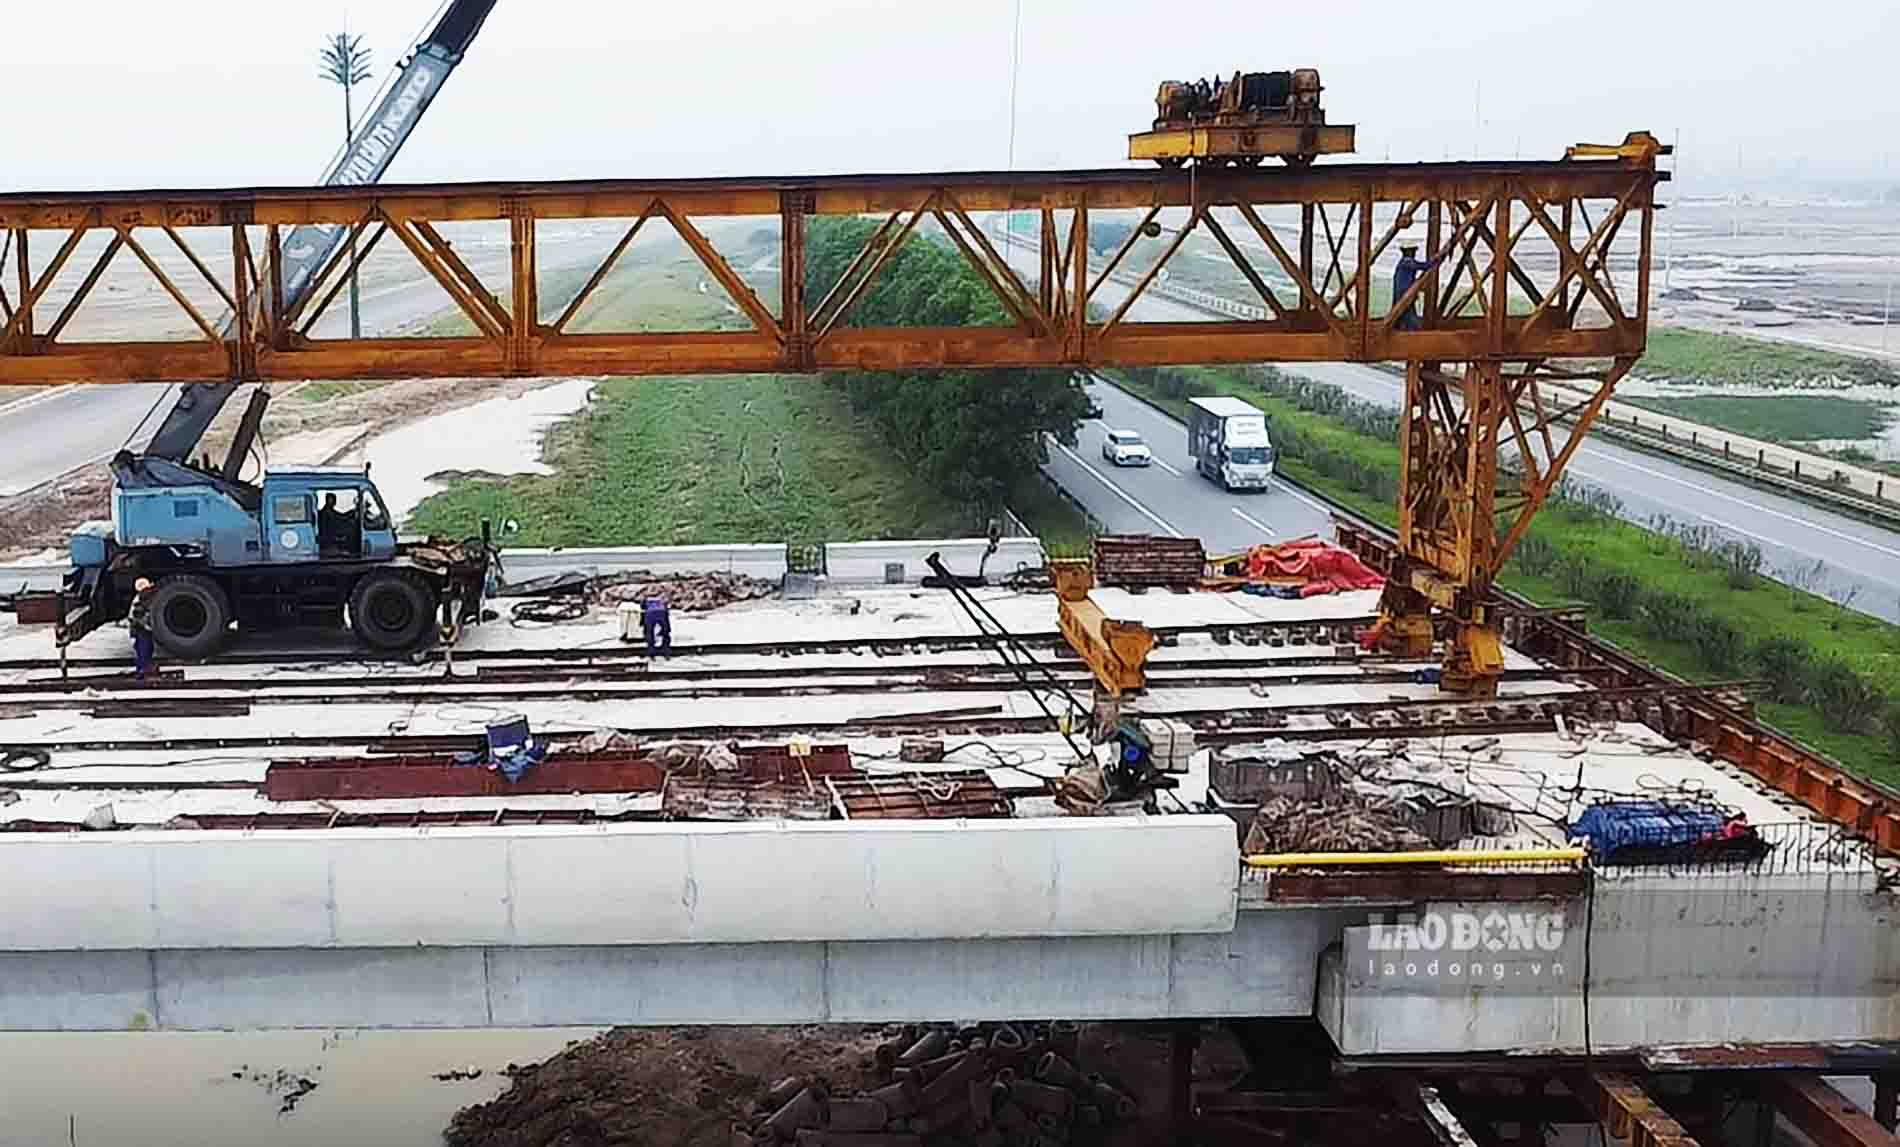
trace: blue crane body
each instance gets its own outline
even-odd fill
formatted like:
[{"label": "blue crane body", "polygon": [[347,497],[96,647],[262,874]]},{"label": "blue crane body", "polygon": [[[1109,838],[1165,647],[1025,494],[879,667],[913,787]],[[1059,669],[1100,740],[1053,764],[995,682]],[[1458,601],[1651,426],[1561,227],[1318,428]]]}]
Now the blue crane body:
[{"label": "blue crane body", "polygon": [[[222,465],[190,456],[240,384],[227,381],[186,384],[143,452],[120,451],[112,460],[111,521],[86,523],[73,534],[56,639],[62,649],[94,629],[125,617],[139,578],[155,583],[150,613],[157,642],[175,655],[197,659],[217,652],[234,624],[247,631],[295,625],[348,625],[366,645],[385,650],[410,649],[479,616],[494,554],[487,535],[462,541],[401,539],[366,467],[267,470],[256,483],[239,477],[255,443],[270,396],[262,385],[253,392]],[[379,100],[325,176],[327,185],[377,182],[479,30],[496,0],[445,0],[432,27],[396,69]],[[295,228],[284,242],[285,307],[299,306],[326,263],[342,257],[346,228],[312,225]]]}]

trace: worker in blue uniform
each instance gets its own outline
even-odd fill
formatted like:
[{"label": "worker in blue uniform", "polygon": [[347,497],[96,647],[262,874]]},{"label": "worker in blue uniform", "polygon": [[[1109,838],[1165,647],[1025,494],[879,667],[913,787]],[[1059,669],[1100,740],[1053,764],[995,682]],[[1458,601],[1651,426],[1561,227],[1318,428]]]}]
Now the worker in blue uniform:
[{"label": "worker in blue uniform", "polygon": [[[1422,275],[1444,260],[1445,253],[1429,261],[1417,258],[1417,243],[1403,243],[1401,247],[1401,256],[1394,272],[1392,294],[1394,302],[1401,298]],[[1395,323],[1396,328],[1402,330],[1417,330],[1420,326],[1415,299]]]},{"label": "worker in blue uniform", "polygon": [[642,625],[645,644],[648,657],[671,654],[671,641],[670,611],[665,598],[655,595],[643,600]]}]

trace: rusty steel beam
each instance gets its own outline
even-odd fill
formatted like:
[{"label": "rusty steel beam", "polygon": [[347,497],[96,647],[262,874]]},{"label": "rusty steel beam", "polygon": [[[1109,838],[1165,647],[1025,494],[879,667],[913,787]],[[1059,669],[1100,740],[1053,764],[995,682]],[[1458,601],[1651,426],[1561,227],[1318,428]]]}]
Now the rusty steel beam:
[{"label": "rusty steel beam", "polygon": [[1883,1127],[1817,1074],[1775,1073],[1762,1080],[1760,1093],[1784,1116],[1819,1147],[1900,1147],[1900,1137]]},{"label": "rusty steel beam", "polygon": [[1697,1147],[1697,1141],[1672,1117],[1653,1100],[1634,1076],[1610,1071],[1585,1071],[1569,1076],[1568,1085],[1574,1094],[1594,1111],[1609,1135],[1629,1143],[1631,1147]]},{"label": "rusty steel beam", "polygon": [[[784,372],[827,370],[1127,366],[1268,361],[1527,361],[1566,357],[1629,358],[1644,349],[1646,313],[1639,302],[1633,321],[1608,273],[1608,249],[1631,214],[1644,220],[1636,266],[1648,269],[1655,185],[1667,176],[1649,163],[1587,161],[1550,163],[1374,164],[1182,174],[1155,169],[649,181],[573,181],[0,195],[0,224],[10,236],[19,283],[0,350],[0,383],[97,382]],[[137,231],[163,232],[229,307],[253,259],[233,260],[228,282],[183,229],[264,228],[257,264],[272,269],[268,291],[254,278],[246,295],[269,304],[269,319],[250,324],[255,349],[214,354],[170,340],[66,341],[32,330],[31,307],[18,304],[70,281],[64,258],[87,228],[111,231],[212,342],[222,339],[151,260]],[[300,339],[298,309],[277,288],[287,227],[322,223],[362,231],[383,219],[478,328],[479,338]],[[566,334],[580,306],[618,262],[643,220],[662,212],[749,319],[754,330]],[[1017,320],[1011,326],[943,329],[847,326],[855,303],[924,214],[934,215]],[[865,214],[889,217],[842,280],[816,307],[788,280],[774,316],[692,221],[707,216],[779,216],[781,268],[802,268],[806,218]],[[1138,323],[1130,308],[1155,289],[1162,267],[1201,223],[1265,307],[1259,321]],[[1457,250],[1481,313],[1433,306],[1442,292],[1436,267],[1424,277],[1422,322],[1398,324],[1400,308],[1372,314],[1369,288],[1382,259],[1422,206],[1435,231],[1448,209],[1455,226],[1434,252]],[[539,220],[629,219],[626,236],[550,327],[519,302],[535,293],[534,235]],[[515,305],[504,308],[469,275],[438,229],[447,223],[509,221]],[[1032,209],[1045,219],[1042,298],[992,248],[971,213]],[[1089,321],[1086,305],[1165,208],[1187,209],[1188,220],[1137,275],[1105,323]],[[1300,304],[1281,299],[1210,209],[1234,208],[1294,285]],[[1142,223],[1098,270],[1085,255],[1092,212],[1141,212]],[[1517,250],[1526,229],[1550,241],[1557,259],[1540,284]],[[34,230],[65,244],[35,282],[22,258]],[[1300,207],[1298,254],[1259,215],[1276,204]],[[1527,317],[1499,305],[1509,283],[1537,306]],[[346,269],[342,253],[318,270],[311,293]],[[1598,300],[1608,321],[1578,314],[1584,298]],[[1576,215],[1590,227],[1580,248],[1567,230]],[[1321,274],[1312,254],[1321,241],[1332,258]],[[1072,212],[1065,249],[1055,212]]]}]

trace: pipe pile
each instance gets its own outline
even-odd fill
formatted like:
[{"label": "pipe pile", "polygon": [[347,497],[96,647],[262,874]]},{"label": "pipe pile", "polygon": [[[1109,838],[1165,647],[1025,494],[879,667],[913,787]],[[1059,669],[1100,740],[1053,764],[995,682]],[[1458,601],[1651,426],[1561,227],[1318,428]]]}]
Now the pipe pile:
[{"label": "pipe pile", "polygon": [[1078,1065],[1080,1026],[1061,1021],[1048,1024],[985,1024],[960,1028],[947,1025],[914,1026],[876,1048],[874,1058],[879,1085],[858,1095],[829,1095],[823,1083],[796,1076],[780,1081],[760,1099],[755,1120],[733,1125],[733,1147],[791,1144],[801,1147],[1042,1147],[1099,1142],[1107,1129],[1132,1122],[1139,1113],[1134,1098]]}]

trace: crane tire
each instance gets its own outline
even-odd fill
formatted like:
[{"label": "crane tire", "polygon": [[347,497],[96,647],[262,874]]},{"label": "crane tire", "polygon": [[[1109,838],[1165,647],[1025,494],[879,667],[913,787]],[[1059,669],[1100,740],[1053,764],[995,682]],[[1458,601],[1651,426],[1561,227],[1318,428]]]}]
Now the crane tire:
[{"label": "crane tire", "polygon": [[201,659],[215,654],[225,641],[231,619],[230,603],[223,589],[212,579],[199,574],[174,574],[160,579],[154,588],[149,610],[154,641],[171,655],[186,659]]},{"label": "crane tire", "polygon": [[352,628],[360,640],[373,648],[386,651],[406,650],[423,644],[434,632],[434,617],[437,603],[435,591],[415,574],[402,570],[384,569],[371,572],[360,579],[351,594],[349,612]]}]

